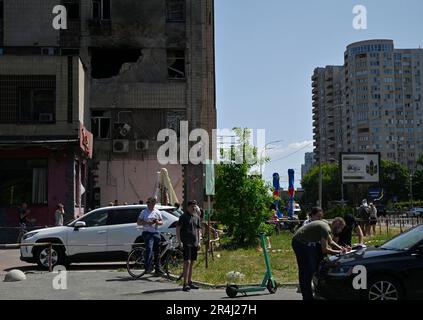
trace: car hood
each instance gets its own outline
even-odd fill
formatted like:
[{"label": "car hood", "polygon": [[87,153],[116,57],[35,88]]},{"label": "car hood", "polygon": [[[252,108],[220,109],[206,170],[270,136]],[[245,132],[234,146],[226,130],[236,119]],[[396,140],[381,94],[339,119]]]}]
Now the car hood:
[{"label": "car hood", "polygon": [[347,264],[351,263],[352,264],[363,263],[371,259],[375,259],[399,253],[398,251],[382,249],[383,248],[369,247],[362,249],[358,250],[351,253],[341,255],[333,256],[326,259],[327,263],[336,265],[343,264]]},{"label": "car hood", "polygon": [[69,229],[71,227],[62,226],[58,226],[60,227],[53,227],[40,229],[32,230],[27,233],[30,233],[37,232],[37,236],[42,235],[43,237],[45,236],[49,236],[58,234],[62,234],[63,236],[63,232]]}]

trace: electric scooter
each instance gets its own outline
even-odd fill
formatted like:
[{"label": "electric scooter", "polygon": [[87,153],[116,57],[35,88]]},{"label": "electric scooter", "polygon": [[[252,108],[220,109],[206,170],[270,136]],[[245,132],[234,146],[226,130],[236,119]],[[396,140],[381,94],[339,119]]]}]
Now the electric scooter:
[{"label": "electric scooter", "polygon": [[266,289],[272,294],[276,293],[277,289],[277,285],[272,273],[270,265],[268,252],[266,246],[265,239],[266,235],[262,233],[260,234],[261,246],[263,250],[266,268],[266,271],[262,283],[259,285],[247,287],[249,286],[246,286],[243,287],[231,284],[227,284],[226,293],[230,298],[235,298],[239,292],[240,293],[246,295],[251,292],[258,292],[266,290]]}]

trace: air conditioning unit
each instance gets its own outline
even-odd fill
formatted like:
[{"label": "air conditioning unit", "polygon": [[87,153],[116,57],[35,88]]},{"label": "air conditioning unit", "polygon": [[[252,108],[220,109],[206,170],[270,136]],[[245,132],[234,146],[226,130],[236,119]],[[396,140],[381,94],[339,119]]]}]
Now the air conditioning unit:
[{"label": "air conditioning unit", "polygon": [[129,140],[113,140],[113,152],[116,153],[128,153],[129,151]]},{"label": "air conditioning unit", "polygon": [[138,151],[144,151],[148,150],[149,142],[148,140],[136,140],[135,143],[135,149]]},{"label": "air conditioning unit", "polygon": [[121,136],[125,137],[125,135],[126,137],[131,129],[131,126],[128,124],[124,124],[121,128],[119,132]]},{"label": "air conditioning unit", "polygon": [[39,116],[39,122],[52,122],[53,120],[53,114],[51,113],[40,113]]}]

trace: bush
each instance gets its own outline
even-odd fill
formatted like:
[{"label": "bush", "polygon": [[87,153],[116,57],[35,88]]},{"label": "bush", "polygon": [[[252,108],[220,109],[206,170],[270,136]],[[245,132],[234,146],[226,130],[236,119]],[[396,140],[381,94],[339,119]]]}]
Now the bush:
[{"label": "bush", "polygon": [[352,214],[354,217],[356,212],[354,208],[348,206],[342,207],[343,206],[338,206],[326,211],[325,210],[324,217],[326,219],[333,219],[337,217],[343,217],[347,214]]}]

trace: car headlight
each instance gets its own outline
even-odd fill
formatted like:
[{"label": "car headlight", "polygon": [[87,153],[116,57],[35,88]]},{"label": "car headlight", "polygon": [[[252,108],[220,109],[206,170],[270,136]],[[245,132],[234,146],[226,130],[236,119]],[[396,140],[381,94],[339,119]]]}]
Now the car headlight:
[{"label": "car headlight", "polygon": [[341,266],[337,267],[333,267],[328,270],[328,274],[329,276],[340,277],[346,277],[352,275],[352,267],[344,267]]},{"label": "car headlight", "polygon": [[38,232],[29,232],[27,233],[23,236],[23,239],[26,240],[36,235]]}]

